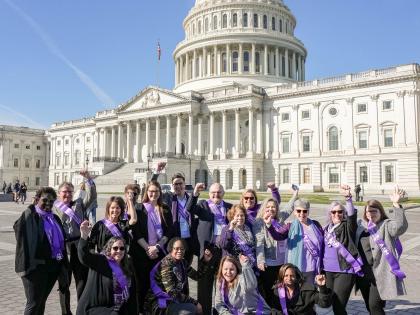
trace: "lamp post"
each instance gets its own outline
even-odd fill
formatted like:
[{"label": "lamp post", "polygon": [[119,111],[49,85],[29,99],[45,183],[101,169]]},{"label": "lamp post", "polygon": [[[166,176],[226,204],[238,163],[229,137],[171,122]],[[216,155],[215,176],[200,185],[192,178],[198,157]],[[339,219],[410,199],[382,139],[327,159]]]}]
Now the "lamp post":
[{"label": "lamp post", "polygon": [[89,157],[87,156],[85,161],[85,165],[86,171],[88,171],[89,159]]},{"label": "lamp post", "polygon": [[189,162],[189,184],[193,183],[192,182],[191,180],[192,166],[192,155],[190,154],[187,155]]},{"label": "lamp post", "polygon": [[152,160],[152,158],[149,153],[147,156],[147,176],[149,176],[150,170],[150,163]]}]

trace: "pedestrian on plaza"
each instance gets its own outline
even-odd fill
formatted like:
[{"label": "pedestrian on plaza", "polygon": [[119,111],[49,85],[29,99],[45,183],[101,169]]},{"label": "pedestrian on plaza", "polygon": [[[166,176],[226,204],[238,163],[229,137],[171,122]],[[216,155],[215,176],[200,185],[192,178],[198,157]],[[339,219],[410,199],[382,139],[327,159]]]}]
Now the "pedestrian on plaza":
[{"label": "pedestrian on plaza", "polygon": [[277,240],[282,240],[287,239],[286,261],[295,265],[302,271],[306,282],[313,284],[315,279],[315,275],[319,274],[322,268],[323,246],[323,230],[319,222],[309,218],[310,204],[307,200],[300,198],[295,201],[293,206],[296,219],[290,223],[283,226],[270,225],[269,230],[272,237]]},{"label": "pedestrian on plaza", "polygon": [[27,198],[27,189],[28,189],[25,182],[23,182],[20,187],[19,196],[20,194],[20,199],[23,205]]},{"label": "pedestrian on plaza", "polygon": [[2,186],[2,190],[3,194],[6,194],[6,190],[7,186],[6,182],[4,181]]},{"label": "pedestrian on plaza", "polygon": [[193,215],[197,216],[199,220],[197,228],[198,247],[194,249],[194,254],[202,258],[206,249],[210,250],[214,258],[215,263],[212,271],[207,273],[197,281],[197,296],[198,300],[202,306],[204,315],[210,315],[212,307],[213,290],[214,276],[218,269],[214,266],[218,266],[221,258],[222,250],[216,245],[220,238],[223,227],[229,224],[227,217],[227,212],[233,205],[223,200],[224,194],[224,189],[222,185],[218,183],[213,183],[209,189],[209,200],[202,200],[197,204],[198,197],[204,189],[204,185],[199,183],[195,187],[191,200],[188,204],[187,210]]},{"label": "pedestrian on plaza", "polygon": [[384,314],[385,301],[395,298],[406,293],[403,280],[406,276],[399,266],[399,259],[402,253],[402,248],[399,237],[407,231],[408,227],[405,211],[401,206],[400,202],[405,192],[396,186],[390,198],[394,208],[389,210],[389,216],[386,214],[382,205],[379,201],[372,199],[367,202],[363,214],[363,220],[359,221],[359,225],[356,235],[356,241],[363,263],[363,277],[357,277],[356,282],[356,288],[361,291],[367,310],[372,314]]},{"label": "pedestrian on plaza", "polygon": [[13,188],[14,190],[13,189],[14,195],[14,200],[17,204],[19,200],[20,187],[20,183],[19,180],[16,180],[16,181]]},{"label": "pedestrian on plaza", "polygon": [[360,199],[360,197],[361,188],[360,184],[356,184],[355,187],[354,192],[355,190],[356,202],[362,201]]},{"label": "pedestrian on plaza", "polygon": [[347,315],[346,306],[356,279],[356,274],[363,276],[362,267],[363,263],[358,251],[355,241],[357,226],[357,212],[353,205],[352,201],[351,188],[347,185],[341,185],[341,192],[347,202],[345,206],[337,201],[332,202],[328,208],[327,217],[327,224],[324,228],[324,248],[323,267],[326,277],[326,286],[333,291],[333,304],[334,314],[339,315]]},{"label": "pedestrian on plaza", "polygon": [[86,219],[80,226],[80,231],[81,237],[78,243],[78,252],[79,260],[85,265],[89,267],[89,272],[85,289],[79,300],[76,313],[78,315],[129,315],[138,314],[135,294],[136,290],[136,282],[134,276],[133,268],[127,252],[127,247],[124,239],[118,236],[113,236],[108,240],[100,254],[90,252],[88,244],[88,236],[92,228]]},{"label": "pedestrian on plaza", "polygon": [[287,240],[277,241],[271,237],[268,228],[273,224],[282,226],[284,223],[293,212],[293,204],[298,195],[298,190],[294,190],[292,196],[285,209],[280,211],[278,201],[274,198],[268,198],[264,200],[258,212],[254,226],[254,230],[256,242],[256,249],[257,265],[260,273],[259,280],[260,292],[270,307],[274,306],[274,296],[272,288],[277,277],[279,269],[285,262],[285,256],[287,244]]},{"label": "pedestrian on plaza", "polygon": [[298,315],[316,315],[315,309],[318,307],[324,309],[323,315],[330,308],[332,301],[331,290],[327,288],[325,275],[317,275],[315,278],[316,287],[313,283],[306,282],[302,273],[295,265],[288,263],[281,267],[278,274],[277,283],[274,287],[274,293],[276,297],[275,301],[275,305],[272,311],[272,315]]},{"label": "pedestrian on plaza", "polygon": [[[62,222],[67,240],[66,245],[70,263],[68,271],[68,277],[70,281],[73,273],[76,285],[77,297],[79,300],[85,286],[88,272],[88,268],[79,261],[77,253],[77,245],[80,238],[80,225],[87,217],[87,208],[97,199],[96,186],[88,171],[79,172],[84,178],[86,182],[86,193],[83,199],[79,197],[73,201],[74,187],[71,182],[64,182],[59,185],[58,192],[58,199],[54,204],[53,210],[60,218]],[[70,282],[62,281],[61,276],[59,279],[59,287],[60,303],[62,314],[72,314],[70,306]]]},{"label": "pedestrian on plaza", "polygon": [[11,194],[13,192],[12,189],[12,183],[9,183],[6,189],[6,193],[9,194]]},{"label": "pedestrian on plaza", "polygon": [[146,298],[146,314],[159,315],[176,315],[180,314],[187,315],[203,314],[202,308],[199,302],[190,296],[188,277],[196,281],[204,274],[209,271],[209,266],[211,265],[212,253],[207,249],[202,259],[198,261],[198,271],[194,270],[184,256],[187,244],[185,240],[179,237],[173,237],[168,244],[168,255],[163,258],[153,269],[150,275],[151,287]]},{"label": "pedestrian on plaza", "polygon": [[143,183],[141,186],[140,195],[141,200],[143,198],[146,191],[146,183]]},{"label": "pedestrian on plaza", "polygon": [[145,296],[150,288],[150,273],[155,265],[166,255],[166,244],[173,235],[173,221],[170,209],[167,205],[163,203],[161,185],[157,182],[151,182],[147,185],[145,195],[137,210],[137,223],[133,228],[133,241],[130,250],[134,258],[136,278],[143,284],[139,287],[137,295],[140,314],[144,311]]},{"label": "pedestrian on plaza", "polygon": [[53,188],[47,187],[42,187],[35,192],[36,205],[31,204],[14,224],[14,228],[16,240],[15,265],[15,270],[21,277],[24,288],[26,298],[25,315],[39,315],[44,314],[45,304],[52,289],[60,274],[66,274],[68,262],[65,244],[65,235],[60,218],[52,212],[52,208],[57,196]]},{"label": "pedestrian on plaza", "polygon": [[257,279],[253,270],[252,262],[245,255],[240,255],[238,259],[231,256],[224,256],[221,261],[217,275],[217,279],[215,285],[216,289],[215,300],[215,308],[216,314],[223,315],[232,314],[255,315],[270,315],[272,311],[258,291],[258,284]]}]

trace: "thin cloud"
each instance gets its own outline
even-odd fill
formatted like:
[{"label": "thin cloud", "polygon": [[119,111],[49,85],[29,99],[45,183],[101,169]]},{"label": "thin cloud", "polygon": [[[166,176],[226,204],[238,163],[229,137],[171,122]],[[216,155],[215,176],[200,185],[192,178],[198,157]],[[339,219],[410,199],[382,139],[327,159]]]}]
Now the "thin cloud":
[{"label": "thin cloud", "polygon": [[[7,106],[0,104],[0,108],[2,111],[2,118],[0,118],[0,124],[11,125],[19,126],[23,126],[42,129],[46,129],[47,128],[43,125],[35,121],[28,116],[13,109]],[[12,115],[7,115],[5,111],[10,113]]]},{"label": "thin cloud", "polygon": [[10,0],[2,0],[11,8],[27,22],[35,33],[40,37],[42,41],[47,47],[50,52],[56,56],[61,60],[72,70],[73,70],[80,80],[96,97],[101,103],[107,106],[112,106],[117,103],[102,89],[85,73],[79,68],[75,65],[65,56],[47,33],[41,27],[37,22],[19,7],[14,3]]}]

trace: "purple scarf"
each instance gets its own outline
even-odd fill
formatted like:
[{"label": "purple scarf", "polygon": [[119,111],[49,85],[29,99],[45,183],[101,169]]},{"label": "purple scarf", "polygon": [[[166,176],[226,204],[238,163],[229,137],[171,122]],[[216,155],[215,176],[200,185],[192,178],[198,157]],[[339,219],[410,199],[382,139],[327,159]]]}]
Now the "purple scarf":
[{"label": "purple scarf", "polygon": [[[400,280],[404,279],[406,277],[405,272],[401,271],[399,263],[392,253],[392,252],[386,245],[383,239],[380,238],[378,231],[375,224],[371,221],[369,221],[368,226],[368,230],[370,234],[370,236],[382,252],[391,268],[391,272]],[[402,247],[400,243],[398,251],[402,252]]]},{"label": "purple scarf", "polygon": [[70,207],[64,203],[60,201],[56,200],[58,201],[55,201],[54,206],[64,213],[79,225],[79,227],[82,222],[82,219],[78,217],[75,211]]},{"label": "purple scarf", "polygon": [[116,281],[117,285],[114,289],[114,301],[115,305],[120,306],[129,299],[129,287],[127,279],[122,270],[120,266],[116,261],[111,258],[107,258],[108,264],[112,271],[113,276]]},{"label": "purple scarf", "polygon": [[153,268],[151,272],[150,273],[150,282],[152,291],[154,295],[158,300],[158,304],[159,308],[164,309],[167,307],[167,303],[168,301],[172,301],[172,299],[167,292],[163,291],[156,282],[155,277],[157,271],[161,263],[161,261],[159,261]]},{"label": "purple scarf", "polygon": [[[243,315],[237,308],[230,303],[228,295],[228,290],[225,289],[226,285],[226,281],[223,279],[220,286],[220,294],[222,298],[225,305],[233,315]],[[262,297],[259,293],[258,301],[257,304],[256,315],[263,315],[264,306],[264,302]]]},{"label": "purple scarf", "polygon": [[288,315],[287,305],[286,298],[286,294],[284,286],[279,286],[278,288],[278,292],[280,303],[282,309],[283,315]]},{"label": "purple scarf", "polygon": [[256,218],[258,211],[259,210],[261,205],[259,204],[255,204],[253,208],[247,209],[247,219],[249,223],[254,224],[256,220]]},{"label": "purple scarf", "polygon": [[62,230],[60,225],[55,219],[53,212],[48,212],[43,210],[37,206],[35,206],[35,209],[38,214],[43,220],[44,231],[46,235],[49,242],[51,248],[52,258],[59,260],[63,260],[64,244],[64,238]]},{"label": "purple scarf", "polygon": [[118,237],[122,237],[122,235],[120,231],[115,224],[113,224],[110,220],[106,219],[101,220],[103,223],[108,229],[112,234],[113,236]]},{"label": "purple scarf", "polygon": [[159,240],[163,237],[163,231],[161,223],[160,216],[156,215],[155,209],[153,205],[150,203],[143,203],[143,204],[147,211],[148,220],[147,225],[148,223],[148,239],[149,245],[156,245]]},{"label": "purple scarf", "polygon": [[235,242],[238,246],[243,254],[248,258],[253,266],[256,266],[256,260],[253,248],[242,238],[235,231],[232,231],[232,236]]}]

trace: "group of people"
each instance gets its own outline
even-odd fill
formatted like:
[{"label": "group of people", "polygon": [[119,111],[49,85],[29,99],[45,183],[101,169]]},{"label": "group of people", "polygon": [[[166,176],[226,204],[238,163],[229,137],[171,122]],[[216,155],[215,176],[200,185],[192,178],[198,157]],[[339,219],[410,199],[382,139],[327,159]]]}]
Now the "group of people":
[{"label": "group of people", "polygon": [[6,184],[5,180],[2,186],[2,190],[3,194],[13,194],[13,201],[17,203],[22,202],[20,203],[24,204],[27,198],[27,192],[28,188],[25,182],[20,183],[17,179],[12,188],[12,183]]},{"label": "group of people", "polygon": [[[199,182],[190,196],[185,191],[185,177],[179,173],[172,177],[172,191],[163,193],[157,178],[166,165],[159,162],[157,169],[140,197],[140,186],[131,183],[125,187],[124,197],[110,197],[105,208],[105,217],[92,225],[85,210],[97,199],[95,185],[88,173],[84,172],[86,188],[85,196],[73,200],[73,185],[69,183],[60,184],[57,195],[53,188],[43,187],[37,191],[34,204],[28,207],[14,225],[17,240],[16,270],[21,276],[27,300],[25,314],[43,314],[47,298],[58,279],[62,314],[72,314],[69,305],[69,284],[73,273],[76,283],[78,302],[76,314],[151,314],[155,315],[188,314],[259,314],[312,314],[329,311],[333,314],[347,314],[346,307],[353,286],[360,290],[370,314],[384,314],[385,301],[404,293],[404,274],[398,263],[402,248],[398,237],[407,230],[408,225],[404,211],[399,202],[405,192],[397,187],[391,197],[393,207],[387,215],[378,200],[368,200],[358,220],[352,201],[351,188],[346,185],[341,186],[346,203],[334,202],[327,208],[325,226],[310,218],[311,210],[309,202],[299,197],[298,187],[294,186],[292,197],[285,207],[280,210],[281,196],[273,183],[266,184],[273,195],[259,204],[255,190],[248,189],[243,192],[238,203],[232,204],[224,200],[224,188],[217,182],[209,186],[209,199],[198,200],[206,186]],[[197,281],[197,299],[190,295],[188,277]],[[193,270],[192,263],[194,255],[198,258],[197,268]]]}]

